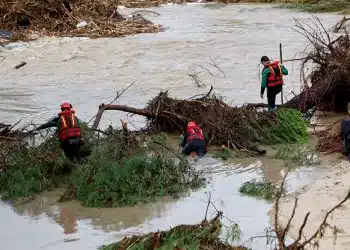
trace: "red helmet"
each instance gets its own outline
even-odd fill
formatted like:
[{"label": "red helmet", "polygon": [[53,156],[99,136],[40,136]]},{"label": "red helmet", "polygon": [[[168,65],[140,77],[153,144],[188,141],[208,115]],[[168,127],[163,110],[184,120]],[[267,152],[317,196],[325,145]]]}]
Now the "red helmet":
[{"label": "red helmet", "polygon": [[197,126],[198,125],[194,122],[189,122],[187,125],[187,132],[191,129]]},{"label": "red helmet", "polygon": [[71,109],[72,107],[72,105],[68,102],[63,102],[61,105],[61,110],[66,109]]}]

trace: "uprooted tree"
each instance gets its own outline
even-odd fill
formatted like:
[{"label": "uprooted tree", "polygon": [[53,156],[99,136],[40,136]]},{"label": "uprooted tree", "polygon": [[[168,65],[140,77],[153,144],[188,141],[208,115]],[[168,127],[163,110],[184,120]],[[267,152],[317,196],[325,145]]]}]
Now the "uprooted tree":
[{"label": "uprooted tree", "polygon": [[[297,109],[304,113],[308,113],[308,110],[313,110],[342,112],[347,111],[347,105],[350,101],[350,40],[346,24],[350,19],[344,18],[339,22],[330,30],[326,29],[318,17],[313,17],[310,24],[303,24],[299,21],[295,19],[296,25],[295,30],[301,34],[307,39],[309,43],[306,48],[302,60],[300,74],[302,91],[300,93],[280,107]],[[330,153],[342,150],[343,146],[340,136],[340,121],[329,126],[324,130],[316,133],[320,139],[317,148],[323,152]],[[245,106],[249,108],[265,107],[267,105],[251,103]]]},{"label": "uprooted tree", "polygon": [[[293,108],[297,108],[304,112],[316,106],[320,110],[346,111],[347,102],[350,102],[350,55],[349,51],[350,45],[350,39],[347,31],[345,27],[342,29],[345,31],[337,35],[333,34],[325,28],[321,21],[317,17],[313,17],[311,25],[307,24],[303,24],[299,21],[295,19],[296,25],[295,30],[307,38],[309,44],[306,49],[306,54],[302,62],[301,72],[302,92],[286,103],[283,107]],[[311,65],[312,71],[308,74],[306,70]]]},{"label": "uprooted tree", "polygon": [[[333,28],[333,32],[327,30],[318,18],[314,16],[312,25],[302,24],[296,20],[296,30],[308,39],[310,48],[302,62],[301,73],[303,91],[285,104],[284,107],[297,108],[304,112],[311,108],[315,107],[319,110],[324,111],[331,111],[342,112],[347,111],[347,105],[350,101],[350,40],[346,24],[348,19],[344,18]],[[342,141],[340,137],[340,130],[341,120],[329,125],[325,130],[315,133],[319,136],[319,141],[317,147],[320,151],[327,153],[342,151],[343,147]],[[313,66],[312,70],[308,75],[306,71],[308,66]]]}]

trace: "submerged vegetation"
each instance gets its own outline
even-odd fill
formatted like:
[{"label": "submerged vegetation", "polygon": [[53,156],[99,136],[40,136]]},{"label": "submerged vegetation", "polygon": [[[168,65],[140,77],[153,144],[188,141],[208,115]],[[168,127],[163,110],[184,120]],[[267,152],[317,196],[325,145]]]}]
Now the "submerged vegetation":
[{"label": "submerged vegetation", "polygon": [[28,141],[20,147],[9,149],[6,160],[1,167],[0,176],[0,192],[4,193],[4,199],[12,199],[17,197],[33,195],[61,185],[66,185],[68,188],[61,200],[75,198],[81,201],[84,206],[104,207],[119,206],[133,204],[139,201],[147,201],[158,196],[173,195],[183,192],[190,188],[200,187],[205,182],[199,172],[192,168],[184,158],[175,155],[162,145],[167,142],[162,141],[159,136],[154,136],[136,133],[126,135],[123,131],[108,130],[108,135],[101,136],[85,128],[85,148],[90,148],[91,154],[80,161],[73,164],[66,160],[55,137],[44,137],[43,142],[30,146]]},{"label": "submerged vegetation", "polygon": [[[254,111],[246,107],[230,107],[215,95],[207,96],[200,100],[179,100],[168,97],[166,92],[161,94],[150,101],[148,108],[141,110],[120,105],[100,106],[100,109],[113,109],[132,112],[149,117],[147,130],[130,132],[126,127],[120,130],[114,130],[110,128],[105,131],[95,132],[98,124],[94,122],[92,129],[83,124],[84,144],[82,150],[85,156],[81,161],[73,163],[66,160],[55,137],[51,135],[44,136],[40,134],[40,142],[32,142],[33,135],[28,135],[14,139],[3,147],[1,153],[5,156],[0,165],[0,192],[4,193],[4,199],[12,199],[18,197],[32,195],[63,185],[68,186],[66,191],[60,200],[78,199],[84,206],[99,207],[110,207],[135,204],[140,201],[149,201],[159,196],[176,195],[192,188],[200,187],[205,181],[200,172],[196,170],[181,156],[176,154],[176,149],[168,145],[164,134],[151,134],[144,131],[175,131],[186,125],[189,120],[199,121],[213,144],[228,143],[228,148],[222,152],[224,159],[244,154],[248,156],[264,152],[256,145],[261,144],[292,143],[303,143],[307,141],[306,124],[300,112],[292,109],[280,109],[275,113]],[[200,110],[199,113],[189,111],[194,109]],[[100,118],[102,114],[99,110]],[[231,124],[228,128],[226,124]]]},{"label": "submerged vegetation", "polygon": [[[147,250],[160,249],[164,250],[175,249],[184,249],[193,250],[208,249],[231,250],[247,250],[247,248],[239,246],[232,246],[223,242],[219,238],[223,226],[220,220],[221,213],[218,213],[216,217],[209,221],[205,220],[198,224],[194,225],[179,225],[167,231],[163,231],[140,236],[126,237],[119,242],[108,245],[101,248],[103,250]],[[239,239],[240,231],[236,223],[230,230],[229,234],[231,237],[230,242]]]},{"label": "submerged vegetation", "polygon": [[279,6],[285,8],[295,9],[303,11],[315,13],[328,12],[336,12],[349,13],[350,9],[350,2],[347,0],[307,0],[303,1],[298,0],[294,1],[285,1],[287,2]]},{"label": "submerged vegetation", "polygon": [[82,201],[83,205],[96,207],[107,206],[132,205],[139,201],[146,201],[159,196],[174,195],[185,191],[189,188],[196,188],[203,184],[203,180],[188,164],[185,158],[175,159],[173,155],[158,147],[154,147],[156,151],[150,150],[151,145],[154,146],[151,139],[145,148],[134,149],[130,156],[120,156],[121,152],[116,152],[117,148],[116,145],[120,139],[107,138],[98,149],[93,151],[87,162],[73,172],[73,176],[72,181],[76,191],[76,199]]},{"label": "submerged vegetation", "polygon": [[160,92],[158,96],[154,97],[145,108],[139,109],[123,105],[101,105],[99,113],[95,119],[100,119],[104,110],[117,110],[137,114],[147,117],[148,121],[147,129],[154,131],[174,132],[183,133],[184,129],[189,121],[195,121],[205,132],[209,140],[209,143],[213,145],[224,145],[228,147],[237,150],[245,149],[251,151],[260,152],[257,148],[258,144],[266,145],[280,143],[304,143],[308,140],[306,123],[302,115],[298,110],[281,108],[275,113],[264,111],[258,111],[245,106],[241,107],[233,107],[223,101],[223,97],[216,94],[211,94],[212,87],[208,94],[200,98],[188,100],[174,98],[170,97],[168,92]]},{"label": "submerged vegetation", "polygon": [[275,183],[267,181],[268,180],[261,180],[253,179],[250,181],[245,182],[241,187],[240,186],[239,192],[246,195],[262,198],[268,200],[272,200],[274,197],[278,187],[277,187]]},{"label": "submerged vegetation", "polygon": [[301,165],[316,165],[320,163],[319,153],[316,150],[309,146],[300,144],[292,144],[290,145],[280,145],[278,146],[278,150],[276,154],[276,159],[290,160],[295,163]]},{"label": "submerged vegetation", "polygon": [[[312,13],[333,12],[339,12],[348,14],[350,11],[350,2],[347,0],[241,0],[218,0],[219,4],[206,4],[205,7],[214,8],[218,8],[223,7],[223,4],[234,3],[252,3],[250,2],[258,3],[262,3],[277,4],[277,8],[281,8],[294,9],[298,10]],[[208,2],[213,2],[212,0]]]}]

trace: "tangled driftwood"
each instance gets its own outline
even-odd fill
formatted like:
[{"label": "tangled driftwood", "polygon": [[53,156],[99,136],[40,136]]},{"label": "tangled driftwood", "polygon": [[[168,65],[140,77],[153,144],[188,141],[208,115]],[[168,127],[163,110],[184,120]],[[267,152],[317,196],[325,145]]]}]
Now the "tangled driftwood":
[{"label": "tangled driftwood", "polygon": [[297,141],[305,136],[306,132],[302,119],[297,112],[292,114],[292,122],[285,118],[281,120],[278,115],[270,112],[253,110],[243,107],[233,107],[223,101],[222,97],[215,94],[211,94],[212,87],[210,92],[203,96],[196,99],[191,99],[183,100],[169,97],[168,92],[160,92],[160,94],[152,99],[144,109],[139,109],[123,105],[111,104],[101,104],[92,127],[95,130],[98,126],[104,110],[117,110],[145,116],[148,122],[148,130],[153,131],[174,132],[183,133],[188,122],[195,121],[202,127],[206,134],[210,144],[219,145],[226,145],[232,148],[239,149],[247,149],[261,153],[265,152],[257,149],[256,143],[268,144],[272,143],[293,142]]},{"label": "tangled driftwood", "polygon": [[[304,112],[311,108],[317,106],[318,109],[323,110],[345,111],[347,104],[350,100],[350,39],[345,27],[345,32],[340,34],[336,37],[332,39],[332,34],[326,29],[318,18],[314,16],[312,25],[302,24],[296,19],[296,30],[307,38],[312,50],[307,52],[305,57],[302,62],[301,72],[303,91],[298,95],[286,103],[283,107],[293,108],[297,108]],[[313,69],[310,74],[306,75],[306,68],[311,65]]]},{"label": "tangled driftwood", "polygon": [[178,242],[182,242],[186,246],[190,245],[194,241],[198,241],[198,249],[217,250],[247,250],[247,248],[242,246],[233,246],[224,243],[218,238],[223,227],[220,220],[223,212],[217,212],[217,215],[213,219],[209,221],[205,219],[202,222],[195,225],[179,225],[167,231],[161,231],[145,235],[128,237],[124,237],[120,242],[112,244],[102,249],[126,250],[133,246],[145,248],[150,250],[168,247],[167,249],[182,250],[181,246],[177,246]]},{"label": "tangled driftwood", "polygon": [[[159,32],[162,26],[153,24],[138,15],[134,19],[128,20],[118,13],[117,9],[119,1],[113,0],[15,0],[0,0],[0,29],[7,30],[14,33],[13,40],[29,40],[32,30],[44,35],[67,36],[109,37],[115,37],[139,33]],[[86,26],[77,27],[78,23],[86,22]]]}]

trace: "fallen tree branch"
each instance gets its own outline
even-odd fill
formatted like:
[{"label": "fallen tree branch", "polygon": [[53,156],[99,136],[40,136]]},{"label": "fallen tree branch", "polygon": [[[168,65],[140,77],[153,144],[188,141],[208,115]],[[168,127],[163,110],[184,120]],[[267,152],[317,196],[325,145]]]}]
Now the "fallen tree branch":
[{"label": "fallen tree branch", "polygon": [[[98,113],[93,117],[89,120],[87,124],[88,124],[95,118],[94,122],[92,126],[93,129],[97,129],[98,126],[102,117],[102,115],[104,111],[103,106],[100,105],[99,108]],[[118,91],[117,94],[117,95],[108,105],[112,103],[117,101],[123,93],[136,83],[137,81],[135,80],[134,82],[129,85],[119,93]],[[104,105],[103,103],[102,105]]]},{"label": "fallen tree branch", "polygon": [[99,109],[97,115],[95,116],[95,120],[93,124],[92,129],[96,129],[97,128],[102,117],[104,111],[109,110],[114,110],[126,112],[135,114],[151,118],[155,118],[155,114],[145,109],[139,109],[123,105],[111,104],[101,104],[99,107]]},{"label": "fallen tree branch", "polygon": [[196,95],[189,98],[187,99],[190,100],[196,97],[201,97],[199,98],[194,99],[197,100],[203,100],[208,97],[211,93],[213,89],[213,86],[211,85],[210,89],[207,94],[203,95]]}]

